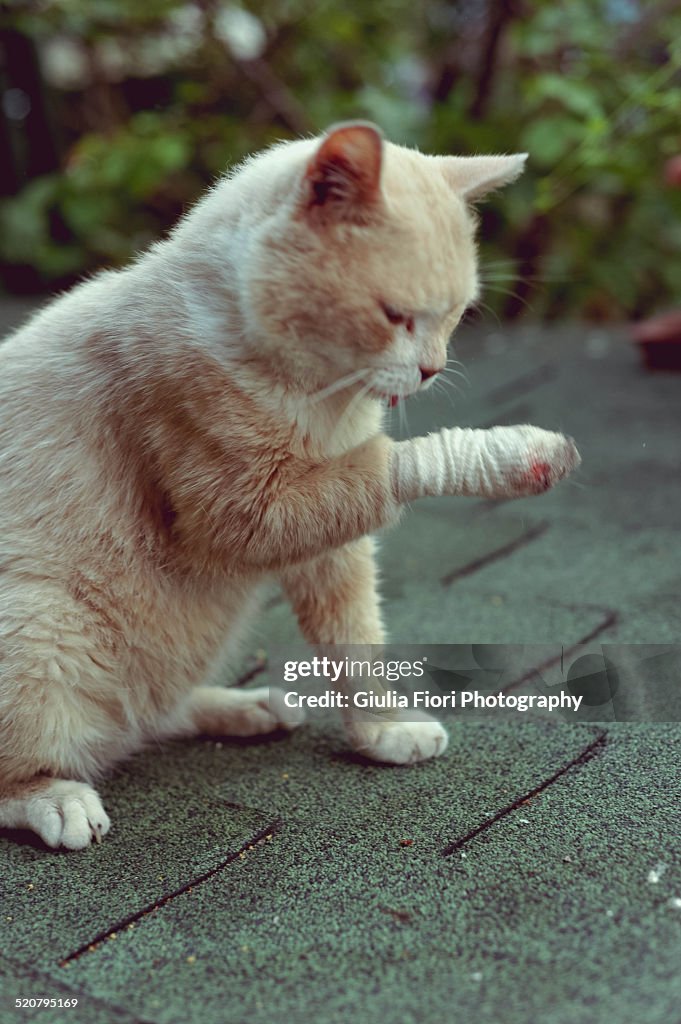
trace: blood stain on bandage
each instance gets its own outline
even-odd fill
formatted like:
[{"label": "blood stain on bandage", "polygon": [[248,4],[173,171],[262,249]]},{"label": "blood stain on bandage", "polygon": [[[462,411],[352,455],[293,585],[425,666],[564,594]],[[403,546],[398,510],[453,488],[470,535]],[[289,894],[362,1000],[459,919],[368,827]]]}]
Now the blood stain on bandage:
[{"label": "blood stain on bandage", "polygon": [[546,462],[536,462],[531,467],[530,471],[534,480],[545,490],[549,489],[551,485],[551,466]]}]

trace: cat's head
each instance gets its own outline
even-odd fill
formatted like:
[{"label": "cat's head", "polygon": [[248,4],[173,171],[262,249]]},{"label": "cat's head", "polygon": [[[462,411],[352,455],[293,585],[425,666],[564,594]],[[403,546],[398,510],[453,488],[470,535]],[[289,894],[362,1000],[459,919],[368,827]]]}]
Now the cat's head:
[{"label": "cat's head", "polygon": [[476,219],[469,204],[519,176],[526,155],[461,157],[430,156],[386,142],[375,125],[359,122],[335,126],[321,139],[284,145],[254,162],[279,173],[279,191],[253,237],[244,281],[250,327],[276,367],[295,376],[299,385],[312,392],[354,373],[353,390],[365,385],[376,398],[405,397],[427,386],[445,366],[447,341],[468,305],[478,297],[475,233]]}]

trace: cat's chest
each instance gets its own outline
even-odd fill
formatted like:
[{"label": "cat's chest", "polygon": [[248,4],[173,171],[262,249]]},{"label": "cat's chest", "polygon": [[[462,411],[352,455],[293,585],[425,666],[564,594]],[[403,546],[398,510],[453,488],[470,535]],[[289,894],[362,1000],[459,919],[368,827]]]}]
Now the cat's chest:
[{"label": "cat's chest", "polygon": [[383,413],[380,404],[369,400],[357,401],[352,399],[345,404],[338,404],[321,407],[303,407],[294,411],[290,418],[292,430],[292,447],[305,457],[315,460],[327,460],[343,454],[362,444],[382,430]]}]

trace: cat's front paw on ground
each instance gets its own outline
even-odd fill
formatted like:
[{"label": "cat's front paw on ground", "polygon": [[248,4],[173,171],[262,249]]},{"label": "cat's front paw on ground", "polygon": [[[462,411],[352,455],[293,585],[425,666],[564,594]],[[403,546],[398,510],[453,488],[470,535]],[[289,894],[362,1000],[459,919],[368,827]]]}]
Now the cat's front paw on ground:
[{"label": "cat's front paw on ground", "polygon": [[440,755],[447,748],[448,734],[441,724],[429,716],[416,717],[416,712],[411,712],[409,720],[380,721],[376,722],[354,720],[346,723],[348,735],[353,748],[356,752],[374,761],[389,764],[414,764]]},{"label": "cat's front paw on ground", "polygon": [[24,797],[23,822],[17,819],[17,824],[30,828],[51,848],[65,847],[70,850],[79,850],[88,847],[93,840],[99,842],[110,830],[110,820],[96,791],[87,784],[69,780],[56,780],[38,794]]},{"label": "cat's front paw on ground", "polygon": [[574,440],[561,434],[544,430],[528,425],[519,426],[493,428],[489,433],[499,432],[496,438],[490,440],[490,451],[497,444],[499,464],[504,466],[504,478],[509,498],[541,494],[551,488],[581,464],[581,459]]}]

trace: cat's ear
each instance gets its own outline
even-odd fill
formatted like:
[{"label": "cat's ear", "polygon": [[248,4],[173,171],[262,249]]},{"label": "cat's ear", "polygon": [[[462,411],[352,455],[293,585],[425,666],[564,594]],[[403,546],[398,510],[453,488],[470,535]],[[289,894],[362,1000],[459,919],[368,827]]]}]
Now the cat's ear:
[{"label": "cat's ear", "polygon": [[378,128],[371,123],[358,121],[344,123],[331,127],[308,164],[304,177],[304,204],[310,210],[321,210],[331,219],[357,221],[365,220],[380,198],[380,182],[383,152],[383,138]]},{"label": "cat's ear", "polygon": [[441,157],[437,158],[446,179],[452,188],[463,198],[469,201],[481,199],[490,192],[512,182],[523,172],[528,153],[510,155],[461,157],[455,156]]}]

